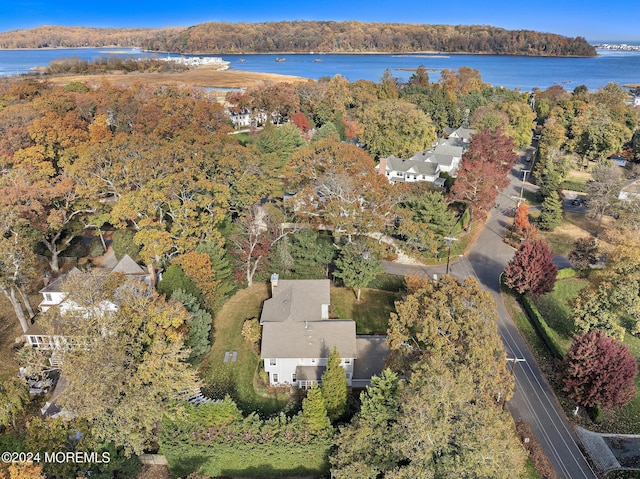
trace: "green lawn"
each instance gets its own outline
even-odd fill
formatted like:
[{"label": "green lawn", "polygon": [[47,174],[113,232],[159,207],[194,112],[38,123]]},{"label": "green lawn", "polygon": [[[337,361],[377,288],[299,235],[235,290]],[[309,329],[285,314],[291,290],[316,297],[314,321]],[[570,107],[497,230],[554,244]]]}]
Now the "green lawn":
[{"label": "green lawn", "polygon": [[389,314],[395,310],[394,302],[401,296],[397,293],[372,289],[362,289],[360,304],[356,300],[355,292],[350,288],[345,288],[331,287],[331,303],[335,314],[342,319],[353,319],[356,323],[356,330],[357,334],[386,334],[388,326]]},{"label": "green lawn", "polygon": [[301,444],[296,447],[287,446],[275,447],[272,443],[264,444],[218,444],[212,445],[195,443],[163,447],[162,452],[167,458],[173,475],[183,477],[195,470],[209,477],[317,477],[326,474],[329,468],[328,457],[330,442],[324,444]]},{"label": "green lawn", "polygon": [[[205,392],[212,397],[222,397],[226,394],[230,395],[244,412],[256,411],[265,416],[278,412],[283,409],[290,397],[288,393],[262,389],[255,384],[255,374],[259,367],[260,360],[258,352],[249,345],[241,335],[242,325],[246,319],[260,317],[263,302],[269,298],[269,286],[265,283],[261,283],[240,291],[230,299],[216,315],[214,319],[214,343],[199,367],[200,374],[205,384]],[[394,309],[394,301],[399,297],[398,293],[371,289],[363,289],[360,303],[356,303],[356,298],[352,289],[331,287],[331,301],[335,314],[342,319],[352,319],[356,321],[358,334],[385,334],[387,330],[389,315]],[[223,362],[226,351],[237,352],[237,362]]]},{"label": "green lawn", "polygon": [[574,327],[572,319],[572,308],[569,303],[571,299],[577,297],[580,291],[589,284],[587,280],[572,277],[564,280],[557,281],[552,292],[534,299],[534,303],[548,324],[556,333],[563,350],[566,352],[572,343]]},{"label": "green lawn", "polygon": [[[269,298],[269,289],[266,283],[260,283],[240,291],[230,299],[216,315],[214,319],[214,342],[210,351],[199,366],[200,374],[206,386],[205,391],[213,397],[221,397],[228,393],[232,396],[242,410],[246,412],[257,411],[264,415],[269,415],[281,410],[289,399],[289,394],[261,391],[256,391],[254,384],[254,376],[259,364],[259,354],[242,338],[241,331],[244,320],[251,318],[259,318],[263,301]],[[237,362],[223,362],[226,351],[237,351]]]},{"label": "green lawn", "polygon": [[[558,335],[565,350],[570,346],[573,325],[570,318],[571,312],[568,301],[578,295],[581,289],[588,284],[586,280],[573,277],[558,281],[553,292],[534,300],[537,306],[549,325]],[[576,406],[565,395],[562,390],[562,384],[558,377],[558,370],[544,344],[520,307],[511,292],[505,291],[503,297],[505,304],[521,333],[527,341],[535,356],[538,363],[553,386],[560,402],[567,413]],[[570,417],[582,427],[598,432],[626,434],[640,434],[640,396],[638,396],[624,408],[618,410],[610,409],[604,411],[602,424],[596,424],[590,421],[585,414]],[[640,358],[640,339],[627,332],[624,342],[635,356]],[[636,380],[636,390],[640,392],[640,375]]]}]

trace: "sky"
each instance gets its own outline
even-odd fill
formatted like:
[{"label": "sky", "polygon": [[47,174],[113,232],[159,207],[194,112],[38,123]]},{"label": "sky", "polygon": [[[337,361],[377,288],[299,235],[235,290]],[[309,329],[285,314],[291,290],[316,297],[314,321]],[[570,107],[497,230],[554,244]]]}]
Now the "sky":
[{"label": "sky", "polygon": [[0,11],[0,31],[30,28],[45,25],[100,27],[147,27],[188,26],[206,22],[260,22],[286,20],[318,20],[439,24],[489,25],[509,29],[525,29],[556,33],[572,37],[581,35],[591,42],[610,41],[640,42],[640,0],[465,0],[457,2],[446,2],[430,0],[318,0],[311,2],[300,0],[127,0],[95,1],[77,0],[2,0]]}]

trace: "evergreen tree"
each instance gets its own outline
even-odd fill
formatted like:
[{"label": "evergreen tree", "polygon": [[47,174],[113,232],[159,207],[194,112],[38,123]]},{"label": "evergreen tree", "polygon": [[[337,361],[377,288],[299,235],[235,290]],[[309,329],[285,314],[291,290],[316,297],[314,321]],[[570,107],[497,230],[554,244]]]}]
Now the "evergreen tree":
[{"label": "evergreen tree", "polygon": [[538,223],[541,229],[546,230],[553,230],[562,223],[563,215],[562,204],[559,198],[557,191],[551,191],[542,204],[541,210],[541,214],[538,220]]},{"label": "evergreen tree", "polygon": [[398,462],[400,457],[394,447],[390,447],[393,441],[393,427],[399,415],[398,392],[398,376],[389,369],[385,369],[380,376],[372,376],[371,383],[361,395],[361,409],[349,425],[340,428],[339,432],[335,439],[335,449],[330,458],[332,474],[338,479],[367,478],[373,479],[394,468]]},{"label": "evergreen tree", "polygon": [[346,287],[356,288],[357,301],[360,302],[361,288],[366,287],[376,276],[382,272],[382,267],[381,260],[365,246],[361,244],[352,243],[343,247],[338,258],[335,263],[337,268],[333,275],[343,280]]},{"label": "evergreen tree", "polygon": [[327,411],[321,390],[317,387],[313,387],[307,391],[307,397],[303,400],[301,418],[307,432],[313,436],[327,436],[331,434],[332,430],[331,422],[327,414]]},{"label": "evergreen tree", "polygon": [[186,310],[190,313],[190,318],[186,321],[189,328],[188,338],[185,341],[185,346],[189,347],[191,350],[188,360],[192,363],[198,362],[209,351],[210,345],[210,337],[212,322],[212,318],[211,314],[202,308],[197,298],[183,290],[177,288],[170,298],[183,304]]},{"label": "evergreen tree", "polygon": [[200,301],[202,298],[201,292],[190,278],[188,278],[180,266],[172,263],[162,275],[162,280],[158,283],[157,288],[158,293],[163,294],[170,298],[175,290],[182,290],[195,297]]},{"label": "evergreen tree", "polygon": [[213,270],[215,279],[217,282],[215,290],[216,299],[214,302],[214,311],[221,307],[224,302],[236,289],[236,284],[233,279],[233,270],[230,259],[224,248],[216,242],[209,241],[200,244],[196,247],[196,251],[200,253],[205,253],[209,255],[212,270]]},{"label": "evergreen tree", "polygon": [[341,357],[335,346],[328,356],[326,371],[322,374],[321,389],[329,419],[334,422],[342,416],[346,412],[348,393],[348,384],[345,374],[345,370],[341,365]]},{"label": "evergreen tree", "polygon": [[562,181],[562,177],[560,173],[554,166],[553,159],[549,156],[540,159],[536,165],[534,172],[536,179],[536,183],[538,187],[538,195],[544,199],[550,196],[553,192],[557,192]]},{"label": "evergreen tree", "polygon": [[305,229],[289,236],[289,252],[293,260],[293,264],[291,268],[294,277],[299,278],[310,279],[328,276],[328,267],[333,261],[336,254],[336,249],[330,236],[325,234],[320,234],[310,229]]}]

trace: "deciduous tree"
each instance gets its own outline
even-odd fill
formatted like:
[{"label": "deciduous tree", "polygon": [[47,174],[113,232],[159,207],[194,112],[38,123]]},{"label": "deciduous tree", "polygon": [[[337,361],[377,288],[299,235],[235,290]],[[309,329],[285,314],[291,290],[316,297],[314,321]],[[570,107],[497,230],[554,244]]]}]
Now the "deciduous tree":
[{"label": "deciduous tree", "polygon": [[553,290],[557,274],[557,267],[553,262],[553,255],[547,243],[542,238],[537,240],[527,241],[520,246],[513,257],[506,266],[504,272],[504,281],[507,286],[515,291],[519,294],[524,294],[530,292],[536,295],[541,295]]},{"label": "deciduous tree", "polygon": [[472,374],[479,395],[494,401],[499,397],[510,398],[513,388],[513,380],[506,367],[505,352],[497,330],[495,305],[490,295],[481,289],[476,281],[470,278],[461,283],[452,277],[446,275],[436,282],[418,278],[407,278],[407,285],[410,294],[396,304],[396,311],[390,316],[387,342],[391,349],[390,363],[396,370],[409,371],[410,365],[426,357],[440,358],[446,363],[466,365]]},{"label": "deciduous tree", "polygon": [[[140,281],[112,276],[106,278],[80,273],[66,278],[67,300],[76,305],[62,316],[57,308],[51,308],[41,320],[42,327],[50,334],[56,334],[69,338],[74,346],[61,351],[61,373],[69,383],[60,401],[62,407],[79,417],[90,421],[92,433],[98,440],[111,441],[125,448],[127,452],[139,454],[155,441],[163,414],[173,414],[172,401],[185,391],[192,391],[196,386],[195,372],[186,361],[190,353],[183,343],[187,332],[188,314],[182,305],[176,302],[166,302]],[[108,305],[118,304],[117,309]]]},{"label": "deciduous tree", "polygon": [[391,449],[401,457],[396,467],[383,476],[388,478],[443,477],[487,477],[505,479],[523,478],[527,455],[515,433],[515,428],[511,416],[502,414],[496,402],[479,399],[476,390],[475,373],[468,365],[452,363],[440,356],[424,357],[413,369],[410,379],[402,389],[399,401],[400,413],[392,435]]},{"label": "deciduous tree", "polygon": [[592,265],[596,263],[598,259],[598,243],[596,239],[592,237],[578,238],[573,244],[573,249],[568,253],[568,258],[574,268],[581,270],[587,270]]},{"label": "deciduous tree", "polygon": [[508,138],[499,127],[494,133],[484,130],[475,134],[472,139],[468,150],[464,153],[457,179],[451,191],[451,199],[467,203],[476,218],[483,218],[493,206],[498,193],[508,184],[507,174],[517,158],[514,152],[514,145],[513,140]]},{"label": "deciduous tree", "polygon": [[11,378],[0,385],[0,425],[7,426],[11,425],[17,433],[17,428],[16,421],[24,411],[30,400],[29,387],[23,379],[15,378]]},{"label": "deciduous tree", "polygon": [[355,288],[357,301],[360,302],[361,288],[366,287],[376,276],[382,272],[382,267],[381,260],[365,245],[361,243],[352,243],[343,247],[338,257],[335,262],[337,269],[333,275],[343,280],[345,286]]},{"label": "deciduous tree", "polygon": [[405,101],[393,100],[387,100],[376,103],[364,112],[360,120],[363,128],[361,139],[369,153],[375,158],[386,157],[393,155],[400,158],[407,158],[425,150],[437,139],[434,126],[429,117],[414,105]]},{"label": "deciduous tree", "polygon": [[582,406],[589,407],[600,406],[608,408],[621,408],[635,397],[635,378],[638,371],[636,358],[631,354],[627,346],[620,343],[616,340],[607,336],[601,331],[593,331],[586,334],[576,337],[565,358],[565,366],[564,389],[572,399]]}]

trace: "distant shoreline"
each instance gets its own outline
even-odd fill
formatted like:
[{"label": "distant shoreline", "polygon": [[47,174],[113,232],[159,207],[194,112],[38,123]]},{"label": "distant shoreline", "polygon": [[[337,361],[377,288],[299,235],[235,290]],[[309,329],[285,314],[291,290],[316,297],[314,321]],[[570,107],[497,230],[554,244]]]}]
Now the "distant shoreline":
[{"label": "distant shoreline", "polygon": [[120,51],[106,52],[104,54],[129,54],[128,49],[139,49],[141,53],[164,55],[207,56],[238,55],[436,55],[440,56],[451,55],[472,55],[509,57],[554,58],[591,58],[591,56],[567,55],[547,55],[503,54],[491,52],[477,52],[455,51],[456,52],[423,50],[419,51],[375,51],[333,52],[307,51],[309,52],[292,51],[270,52],[226,52],[222,53],[218,52],[195,52],[187,53],[181,52],[144,50],[136,46],[124,47],[120,45],[112,46],[52,47],[22,48],[0,48],[0,51],[27,51],[48,50],[46,51],[65,50],[100,49],[120,49]]}]

